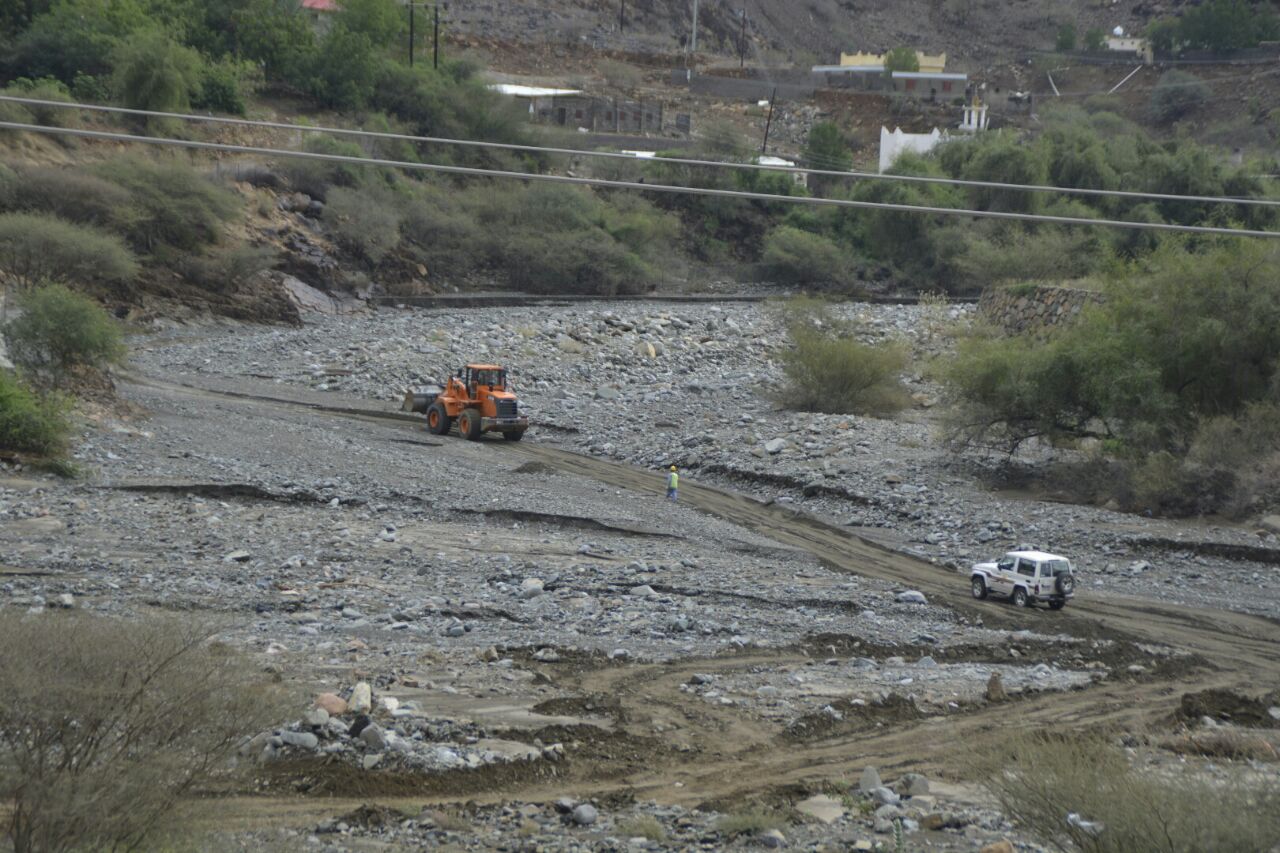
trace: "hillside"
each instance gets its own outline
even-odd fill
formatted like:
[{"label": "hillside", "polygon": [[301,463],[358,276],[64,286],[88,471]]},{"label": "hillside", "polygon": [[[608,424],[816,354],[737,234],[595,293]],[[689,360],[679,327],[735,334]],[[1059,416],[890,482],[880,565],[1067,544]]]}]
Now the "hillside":
[{"label": "hillside", "polygon": [[[1012,61],[1029,51],[1051,49],[1058,26],[1071,22],[1081,34],[1093,27],[1139,31],[1154,17],[1175,13],[1190,3],[1125,0],[1107,4],[1037,0],[1010,3],[993,0],[908,0],[892,3],[846,0],[705,0],[699,7],[698,49],[708,57],[737,55],[741,30],[741,9],[747,9],[748,57],[753,61],[798,63],[835,61],[840,51],[883,50],[905,43],[941,52],[973,69]],[[626,28],[619,32],[619,0],[521,0],[517,2],[464,2],[451,5],[448,24],[454,33],[518,45],[592,44],[601,47],[681,54],[691,26],[691,0],[634,0],[625,3]]]}]

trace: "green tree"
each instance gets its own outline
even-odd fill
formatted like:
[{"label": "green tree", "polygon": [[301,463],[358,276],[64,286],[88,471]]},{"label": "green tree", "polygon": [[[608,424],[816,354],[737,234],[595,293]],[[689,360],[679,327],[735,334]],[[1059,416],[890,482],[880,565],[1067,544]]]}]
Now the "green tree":
[{"label": "green tree", "polygon": [[394,0],[343,0],[336,23],[350,32],[366,36],[377,49],[400,48],[400,43],[407,33],[407,10]]},{"label": "green tree", "polygon": [[1176,69],[1163,73],[1151,93],[1147,111],[1155,121],[1170,122],[1182,117],[1207,103],[1211,96],[1211,92],[1207,83],[1193,74]]},{"label": "green tree", "polygon": [[884,61],[884,70],[886,75],[891,75],[893,71],[918,72],[920,68],[918,54],[912,47],[900,46],[892,49],[885,54]]},{"label": "green tree", "polygon": [[122,361],[126,352],[120,328],[98,303],[59,284],[46,284],[27,293],[19,301],[23,313],[4,327],[4,336],[14,363],[28,370],[59,374],[78,367],[100,368]]},{"label": "green tree", "polygon": [[50,457],[60,456],[65,450],[70,427],[65,416],[68,408],[65,400],[58,395],[41,396],[21,382],[10,370],[0,370],[0,450]]},{"label": "green tree", "polygon": [[[848,171],[852,164],[852,154],[838,126],[831,122],[819,122],[811,128],[801,158],[804,165],[812,169],[831,171]],[[810,176],[810,184],[817,190],[823,190],[831,185],[836,179],[823,176]]]},{"label": "green tree", "polygon": [[1151,45],[1153,51],[1156,55],[1165,56],[1174,54],[1181,43],[1181,28],[1178,19],[1167,17],[1154,20],[1147,26],[1145,35]]},{"label": "green tree", "polygon": [[1084,49],[1090,51],[1097,51],[1104,50],[1106,46],[1106,39],[1105,32],[1100,28],[1091,28],[1085,32],[1083,42]]},{"label": "green tree", "polygon": [[188,109],[192,93],[198,89],[204,69],[204,63],[198,52],[175,42],[161,30],[150,29],[137,32],[121,43],[113,52],[114,85],[121,102],[130,108],[159,111],[178,111]]},{"label": "green tree", "polygon": [[1068,22],[1062,24],[1058,29],[1055,41],[1055,49],[1060,52],[1069,52],[1076,50],[1077,40],[1077,34],[1076,29],[1073,23]]},{"label": "green tree", "polygon": [[1274,37],[1278,29],[1277,14],[1272,4],[1264,4],[1254,7],[1244,0],[1209,0],[1203,4],[1189,8],[1179,20],[1179,35],[1190,47],[1225,52],[1256,46],[1261,39]]}]

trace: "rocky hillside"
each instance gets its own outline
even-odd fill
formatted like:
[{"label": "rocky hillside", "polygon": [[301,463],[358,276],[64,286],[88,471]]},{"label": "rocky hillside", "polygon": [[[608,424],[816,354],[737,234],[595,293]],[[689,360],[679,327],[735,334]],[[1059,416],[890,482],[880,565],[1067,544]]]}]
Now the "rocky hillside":
[{"label": "rocky hillside", "polygon": [[[749,53],[755,61],[828,61],[842,50],[883,50],[903,43],[938,51],[976,67],[1011,61],[1029,50],[1051,48],[1059,25],[1070,22],[1082,33],[1093,27],[1139,30],[1155,17],[1177,12],[1184,3],[1124,0],[1104,5],[1081,2],[1051,3],[1040,0],[1012,3],[989,0],[906,0],[892,4],[847,0],[706,0],[699,5],[698,48],[703,55],[737,55],[743,7],[747,10]],[[489,2],[456,3],[449,13],[452,33],[524,45],[588,42],[597,46],[676,53],[682,50],[689,33],[692,5],[688,0],[624,0],[626,26],[621,32],[619,0],[522,0],[510,3]]]}]

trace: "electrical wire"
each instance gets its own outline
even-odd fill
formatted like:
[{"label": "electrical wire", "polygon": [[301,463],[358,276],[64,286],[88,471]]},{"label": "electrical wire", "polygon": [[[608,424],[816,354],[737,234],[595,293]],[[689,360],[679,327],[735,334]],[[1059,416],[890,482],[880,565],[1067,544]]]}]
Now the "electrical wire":
[{"label": "electrical wire", "polygon": [[[885,174],[853,171],[812,169],[793,166],[780,166],[672,157],[660,157],[648,161],[661,164],[777,172],[818,176],[947,185],[975,188],[1153,200],[1261,206],[1280,206],[1280,200],[1259,198],[1201,196],[1131,191],[1033,185],[924,176]],[[153,118],[162,118],[379,139],[473,147],[482,149],[518,151],[543,154],[619,159],[634,163],[638,160],[632,155],[623,153],[423,136],[214,116],[134,109],[102,105],[55,101],[0,95],[0,101],[46,107],[66,108]]]},{"label": "electrical wire", "polygon": [[624,181],[423,163],[227,144],[221,143],[125,134],[79,128],[65,128],[0,121],[0,129],[194,149],[341,163],[350,165],[387,167],[451,174],[636,190],[649,192],[712,196],[792,204],[876,210],[1074,225],[1245,237],[1280,238],[1280,232],[1160,223],[1154,223],[995,211],[987,211],[854,200],[779,195],[745,191]]}]

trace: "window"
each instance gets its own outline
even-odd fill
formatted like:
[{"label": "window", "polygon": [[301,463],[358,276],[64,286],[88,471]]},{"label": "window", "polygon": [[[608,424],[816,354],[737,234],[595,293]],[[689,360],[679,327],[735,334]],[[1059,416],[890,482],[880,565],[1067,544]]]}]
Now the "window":
[{"label": "window", "polygon": [[1036,573],[1036,564],[1032,561],[1025,558],[1018,558],[1017,574],[1029,577],[1034,577]]},{"label": "window", "polygon": [[1005,557],[997,562],[997,569],[1002,572],[1008,572],[1013,570],[1016,561],[1012,558]]},{"label": "window", "polygon": [[580,109],[575,111],[575,118],[579,120],[583,118],[583,111]]},{"label": "window", "polygon": [[905,91],[914,91],[916,87],[916,79],[907,79],[905,82]]},{"label": "window", "polygon": [[952,81],[942,81],[942,90],[944,93],[948,93],[952,91]]}]

